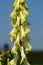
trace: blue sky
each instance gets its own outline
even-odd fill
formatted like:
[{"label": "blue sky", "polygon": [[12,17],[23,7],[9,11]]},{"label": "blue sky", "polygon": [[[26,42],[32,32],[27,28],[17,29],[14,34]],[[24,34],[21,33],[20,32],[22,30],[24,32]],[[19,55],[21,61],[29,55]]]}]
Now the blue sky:
[{"label": "blue sky", "polygon": [[[26,0],[27,3],[29,7],[30,16],[28,18],[31,24],[30,29],[31,27],[31,31],[32,30],[30,35],[31,39],[30,44],[34,47],[31,49],[36,50],[43,50],[43,0]],[[0,0],[0,46],[4,45],[3,44],[3,43],[8,42],[10,45],[11,47],[12,43],[11,41],[10,43],[9,35],[10,30],[11,32],[12,27],[10,26],[11,18],[9,16],[11,12],[12,11],[13,11],[12,5],[14,0]]]}]

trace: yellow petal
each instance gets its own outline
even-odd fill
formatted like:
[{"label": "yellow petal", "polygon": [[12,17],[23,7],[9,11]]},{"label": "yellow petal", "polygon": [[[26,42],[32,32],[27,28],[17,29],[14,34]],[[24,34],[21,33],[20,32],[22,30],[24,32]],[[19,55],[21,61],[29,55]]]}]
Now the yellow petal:
[{"label": "yellow petal", "polygon": [[16,36],[14,36],[10,35],[10,39],[12,43],[13,42],[14,43],[16,39]]},{"label": "yellow petal", "polygon": [[18,10],[20,6],[19,2],[20,4],[20,0],[18,0],[16,4],[15,5],[15,9]]},{"label": "yellow petal", "polygon": [[23,16],[26,18],[29,14],[28,11],[24,10],[23,12]]},{"label": "yellow petal", "polygon": [[27,28],[25,30],[25,34],[31,33],[30,32],[31,30]]},{"label": "yellow petal", "polygon": [[20,5],[20,8],[23,13],[22,13],[24,17],[27,17],[29,14],[29,12],[25,9],[26,8]]},{"label": "yellow petal", "polygon": [[22,46],[20,50],[21,52],[21,59],[22,57],[20,64],[23,64],[21,63],[25,60],[23,59],[27,59],[26,58],[23,47]]},{"label": "yellow petal", "polygon": [[14,42],[16,38],[16,34],[17,32],[13,27],[13,30],[9,33],[11,41]]},{"label": "yellow petal", "polygon": [[12,65],[17,65],[17,60],[18,62],[19,55],[14,56],[14,59],[11,60],[10,63]]},{"label": "yellow petal", "polygon": [[17,2],[16,0],[13,4],[13,7],[15,7],[17,3]]},{"label": "yellow petal", "polygon": [[23,24],[26,20],[23,15],[22,11],[20,11],[20,12],[21,24]]},{"label": "yellow petal", "polygon": [[23,64],[21,65],[30,65],[30,63],[26,60],[28,59],[24,59]]},{"label": "yellow petal", "polygon": [[24,0],[20,0],[20,3],[24,3],[26,1]]},{"label": "yellow petal", "polygon": [[32,47],[29,43],[25,50],[27,54],[30,50],[31,52]]},{"label": "yellow petal", "polygon": [[20,31],[17,35],[17,37],[15,43],[17,45],[21,44],[20,43]]},{"label": "yellow petal", "polygon": [[13,30],[9,33],[14,36],[14,34],[16,34],[18,32],[19,28],[17,25],[14,25]]},{"label": "yellow petal", "polygon": [[16,65],[16,61],[15,63],[13,58],[10,62],[10,65]]},{"label": "yellow petal", "polygon": [[20,18],[21,17],[17,16],[17,20],[16,25],[18,25],[19,27],[20,23]]},{"label": "yellow petal", "polygon": [[24,29],[22,25],[20,30],[21,34],[21,38],[23,38],[25,36],[24,31]]},{"label": "yellow petal", "polygon": [[15,9],[10,15],[11,18],[14,19],[15,19],[17,15],[15,11]]},{"label": "yellow petal", "polygon": [[10,33],[10,35],[15,37],[16,35],[16,31],[13,29]]},{"label": "yellow petal", "polygon": [[13,55],[17,55],[18,54],[17,51],[17,47],[14,46],[11,51],[15,54]]}]

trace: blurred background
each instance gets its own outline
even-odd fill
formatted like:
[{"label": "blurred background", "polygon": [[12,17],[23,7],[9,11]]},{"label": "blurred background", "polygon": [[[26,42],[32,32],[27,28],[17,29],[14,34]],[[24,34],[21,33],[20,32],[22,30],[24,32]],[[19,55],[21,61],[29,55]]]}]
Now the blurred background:
[{"label": "blurred background", "polygon": [[[34,65],[43,65],[43,0],[26,0],[27,5],[28,3],[30,15],[28,18],[29,22],[30,20],[31,26],[30,27],[31,31],[30,35],[31,39],[30,43],[32,46],[32,50],[29,54],[28,56],[29,58],[30,63],[32,63]],[[10,38],[9,35],[10,30],[11,32],[12,27],[10,26],[11,18],[9,16],[10,14],[13,10],[12,5],[14,0],[8,0],[10,1],[6,0],[7,1],[3,0],[0,0],[0,50],[4,48],[3,47],[5,43],[8,44],[8,45],[10,49],[14,46],[13,45],[9,38]]]}]

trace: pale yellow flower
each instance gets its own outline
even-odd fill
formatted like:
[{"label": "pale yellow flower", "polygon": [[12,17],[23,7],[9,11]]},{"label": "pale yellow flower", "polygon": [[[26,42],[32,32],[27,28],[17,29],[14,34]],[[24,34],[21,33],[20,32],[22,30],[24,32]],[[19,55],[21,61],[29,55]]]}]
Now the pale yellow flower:
[{"label": "pale yellow flower", "polygon": [[31,52],[32,47],[28,42],[27,46],[28,45],[25,49],[25,50],[27,54],[30,50]]},{"label": "pale yellow flower", "polygon": [[30,63],[26,60],[28,59],[24,59],[23,64],[21,65],[30,65]]},{"label": "pale yellow flower", "polygon": [[14,1],[13,6],[14,8],[16,6],[17,2],[18,1]]},{"label": "pale yellow flower", "polygon": [[27,37],[23,37],[25,38],[21,39],[22,43],[22,45],[25,49],[26,53],[30,51],[32,48],[32,47],[28,42],[29,38]]},{"label": "pale yellow flower", "polygon": [[16,31],[13,27],[13,30],[9,33],[11,41],[14,42],[15,39],[16,41],[16,37],[17,29]]},{"label": "pale yellow flower", "polygon": [[17,20],[16,24],[19,28],[20,22],[20,18],[21,17],[17,16]]},{"label": "pale yellow flower", "polygon": [[24,16],[23,15],[22,11],[20,11],[20,12],[21,24],[23,24],[26,20]]},{"label": "pale yellow flower", "polygon": [[19,29],[20,28],[16,25],[14,25],[13,29],[10,33],[10,35],[15,36],[16,33],[17,35],[17,33]]},{"label": "pale yellow flower", "polygon": [[24,34],[27,34],[31,32],[32,31],[28,28],[26,28],[24,32],[26,33]]},{"label": "pale yellow flower", "polygon": [[14,60],[13,58],[10,62],[11,65],[17,65],[17,60],[18,62],[19,55],[17,54],[18,55],[14,55]]},{"label": "pale yellow flower", "polygon": [[20,0],[16,0],[18,1],[14,3],[13,6],[15,6],[15,9],[18,10],[20,6]]},{"label": "pale yellow flower", "polygon": [[24,29],[22,25],[21,26],[20,30],[21,34],[21,39],[25,36]]},{"label": "pale yellow flower", "polygon": [[13,58],[10,62],[10,65],[16,65],[16,61],[15,63]]},{"label": "pale yellow flower", "polygon": [[10,33],[10,35],[15,37],[17,32],[16,32],[14,28]]},{"label": "pale yellow flower", "polygon": [[13,11],[10,15],[11,18],[14,19],[17,17],[16,11],[14,9]]},{"label": "pale yellow flower", "polygon": [[21,65],[24,60],[25,58],[26,60],[26,58],[23,47],[22,46],[20,50],[21,52],[21,61],[20,63]]},{"label": "pale yellow flower", "polygon": [[23,11],[23,15],[26,19],[27,16],[29,16],[29,12],[25,10]]},{"label": "pale yellow flower", "polygon": [[16,45],[20,45],[20,32],[18,32],[17,37],[15,43]]},{"label": "pale yellow flower", "polygon": [[11,51],[15,54],[13,55],[17,55],[18,54],[17,51],[17,47],[14,46]]}]

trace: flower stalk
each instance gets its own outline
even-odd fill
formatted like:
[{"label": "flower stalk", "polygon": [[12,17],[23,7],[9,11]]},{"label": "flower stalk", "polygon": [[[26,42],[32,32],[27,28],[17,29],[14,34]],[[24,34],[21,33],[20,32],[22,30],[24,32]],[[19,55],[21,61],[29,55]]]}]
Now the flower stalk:
[{"label": "flower stalk", "polygon": [[14,52],[14,58],[11,60],[10,65],[30,65],[28,61],[27,60],[26,54],[30,51],[31,51],[32,46],[29,44],[30,39],[28,35],[31,31],[29,27],[30,25],[30,23],[28,21],[27,16],[29,16],[28,7],[28,5],[27,5],[25,0],[15,0],[13,4],[14,11],[13,9],[13,11],[10,15],[11,19],[12,17],[12,22],[10,23],[13,28],[10,33],[10,38],[13,43],[13,47],[11,51],[13,54]]}]

